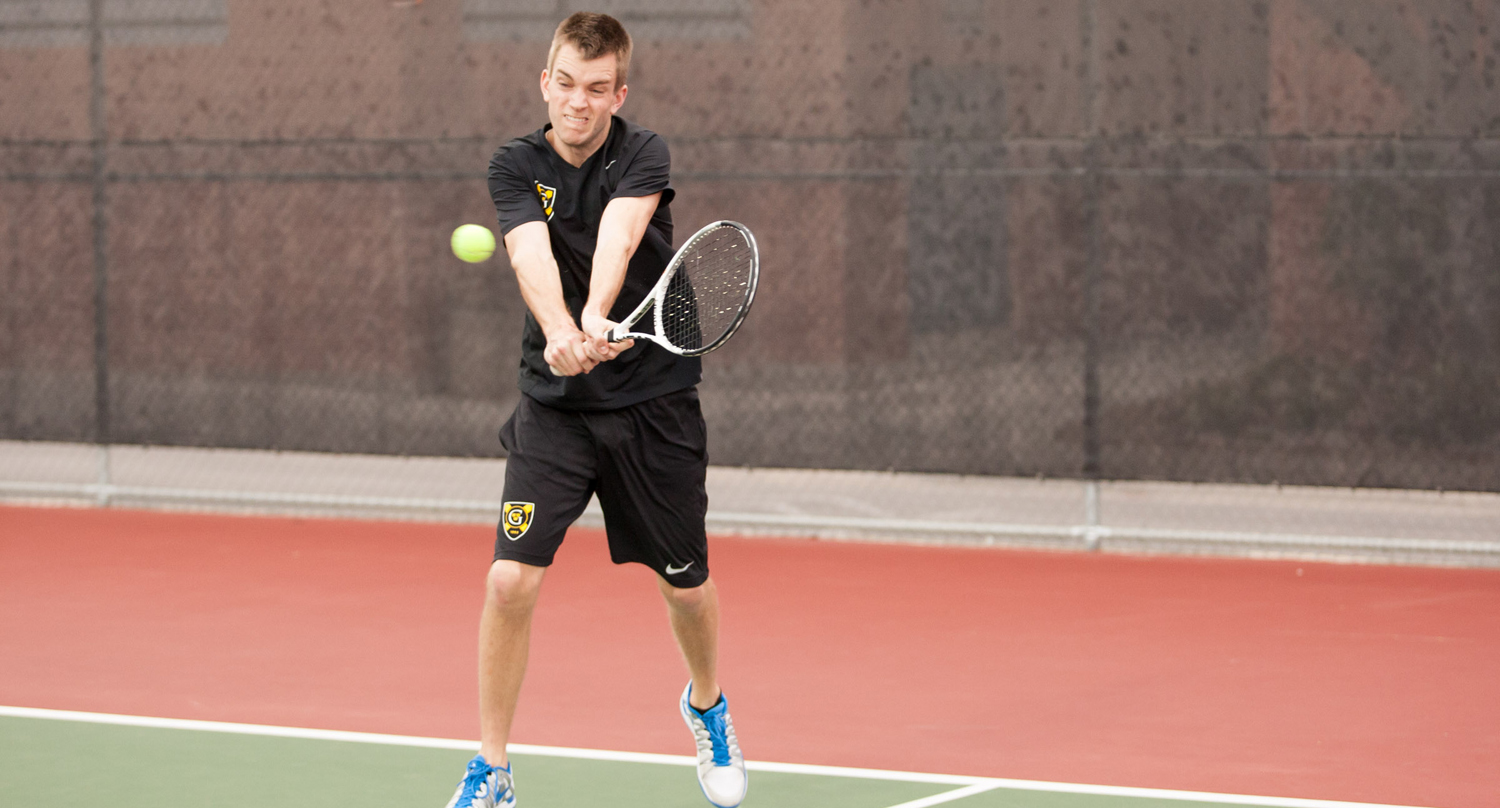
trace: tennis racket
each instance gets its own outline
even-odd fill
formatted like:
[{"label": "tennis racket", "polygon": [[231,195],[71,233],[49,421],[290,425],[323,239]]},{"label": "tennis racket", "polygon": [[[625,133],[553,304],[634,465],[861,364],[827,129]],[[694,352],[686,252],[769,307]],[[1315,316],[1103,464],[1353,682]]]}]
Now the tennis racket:
[{"label": "tennis racket", "polygon": [[[690,357],[703,355],[723,345],[741,325],[753,301],[758,283],[758,251],[754,237],[744,225],[730,221],[717,221],[702,228],[677,251],[653,289],[636,309],[606,335],[610,342],[641,338],[648,339],[676,354]],[[630,329],[652,313],[650,331]]]}]

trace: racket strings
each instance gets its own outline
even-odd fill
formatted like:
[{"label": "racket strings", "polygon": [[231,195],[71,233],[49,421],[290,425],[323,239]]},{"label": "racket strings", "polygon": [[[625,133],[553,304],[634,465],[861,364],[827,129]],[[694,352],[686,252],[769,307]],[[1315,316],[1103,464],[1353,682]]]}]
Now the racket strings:
[{"label": "racket strings", "polygon": [[696,351],[713,344],[735,327],[751,295],[754,269],[754,250],[745,235],[735,227],[725,226],[708,232],[696,240],[685,254],[676,273],[669,282],[660,307],[660,334],[673,344],[686,351]]}]

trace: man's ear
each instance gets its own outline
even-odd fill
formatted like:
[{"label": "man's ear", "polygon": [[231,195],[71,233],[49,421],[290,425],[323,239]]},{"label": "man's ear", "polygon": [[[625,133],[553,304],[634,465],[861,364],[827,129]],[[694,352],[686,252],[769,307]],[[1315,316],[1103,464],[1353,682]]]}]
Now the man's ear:
[{"label": "man's ear", "polygon": [[622,85],[616,90],[615,97],[611,111],[612,114],[618,111],[624,104],[628,91],[628,85]]}]

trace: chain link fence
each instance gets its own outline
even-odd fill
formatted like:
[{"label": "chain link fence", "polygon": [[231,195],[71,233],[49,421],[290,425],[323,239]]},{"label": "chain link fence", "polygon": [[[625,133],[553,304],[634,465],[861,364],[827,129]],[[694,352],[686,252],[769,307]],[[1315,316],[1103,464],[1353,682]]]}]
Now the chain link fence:
[{"label": "chain link fence", "polygon": [[[706,360],[703,393],[715,465],[1066,479],[1500,492],[1500,2],[1357,0],[952,0],[869,4],[738,0],[610,0],[638,42],[624,115],[663,134],[673,151],[677,230],[732,217],[756,231],[765,264],[757,307],[735,341]],[[461,222],[494,223],[482,172],[496,146],[545,122],[536,84],[555,23],[576,8],[572,2],[338,0],[289,6],[260,0],[0,0],[0,404],[1,476],[15,483],[44,481],[28,442],[498,458],[497,428],[513,407],[523,305],[504,260],[462,265],[447,252],[446,235]],[[1075,501],[1065,524],[1097,524],[1099,486]],[[1460,539],[1500,538],[1473,526]]]}]

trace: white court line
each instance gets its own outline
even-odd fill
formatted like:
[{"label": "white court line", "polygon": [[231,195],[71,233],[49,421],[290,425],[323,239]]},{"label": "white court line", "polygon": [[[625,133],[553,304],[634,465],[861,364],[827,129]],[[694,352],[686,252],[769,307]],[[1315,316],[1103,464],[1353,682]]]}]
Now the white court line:
[{"label": "white court line", "polygon": [[925,808],[951,802],[978,794],[994,790],[1000,787],[997,783],[979,783],[951,791],[899,804],[889,808]]},{"label": "white court line", "polygon": [[[747,761],[747,768],[754,771],[963,786],[967,787],[902,804],[890,808],[918,808],[950,802],[990,790],[1007,789],[1106,796],[1133,797],[1281,808],[1413,808],[1417,807],[1355,802],[1256,796],[1144,788],[1079,784],[785,763]],[[477,751],[478,741],[373,733],[56,710],[0,705],[0,716],[152,728],[415,747]],[[685,756],[568,748],[512,743],[508,749],[516,754],[623,762],[687,766],[697,765],[694,757]]]}]

